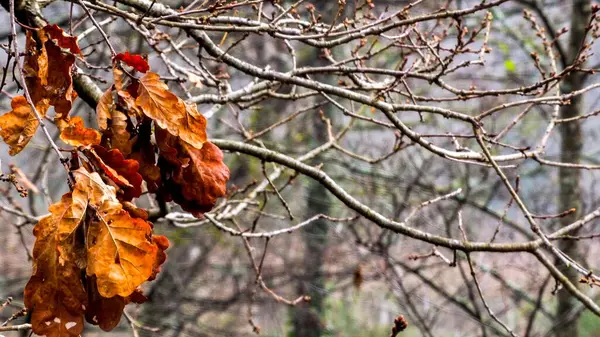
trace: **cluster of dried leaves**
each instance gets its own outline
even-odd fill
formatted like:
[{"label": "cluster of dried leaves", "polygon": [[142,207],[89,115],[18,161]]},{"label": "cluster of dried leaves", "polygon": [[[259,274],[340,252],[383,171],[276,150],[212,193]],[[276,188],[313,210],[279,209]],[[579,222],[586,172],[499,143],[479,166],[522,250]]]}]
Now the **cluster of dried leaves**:
[{"label": "cluster of dried leaves", "polygon": [[73,147],[69,173],[70,191],[49,208],[50,214],[41,219],[34,229],[33,274],[25,289],[25,304],[32,313],[31,322],[34,333],[49,336],[78,336],[84,328],[84,319],[108,331],[117,325],[127,302],[141,303],[145,301],[140,285],[155,278],[166,258],[165,250],[170,246],[166,237],[153,234],[153,226],[144,210],[137,208],[131,201],[141,195],[144,180],[149,193],[159,193],[168,201],[174,201],[197,216],[210,210],[225,193],[229,172],[219,148],[207,141],[205,118],[197,111],[195,105],[189,105],[169,91],[158,75],[149,71],[148,63],[140,55],[118,54],[113,61],[114,83],[103,95],[96,109],[99,130],[85,127],[81,117],[70,117],[71,108],[77,95],[73,89],[71,72],[76,58],[82,56],[75,37],[67,36],[57,25],[50,25],[36,31],[28,31],[24,69],[25,81],[31,95],[30,100],[23,96],[12,99],[12,111],[0,116],[0,135],[9,146],[11,155],[19,154],[31,139],[39,126],[32,105],[44,119],[50,107],[54,107],[54,121],[64,142]]}]

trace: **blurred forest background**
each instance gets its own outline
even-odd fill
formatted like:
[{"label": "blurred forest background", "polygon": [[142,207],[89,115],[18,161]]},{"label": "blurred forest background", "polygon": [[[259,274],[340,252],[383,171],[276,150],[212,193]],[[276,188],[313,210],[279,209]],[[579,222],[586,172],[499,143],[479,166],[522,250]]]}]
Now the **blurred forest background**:
[{"label": "blurred forest background", "polygon": [[[103,37],[80,4],[85,4],[116,50],[147,55],[151,68],[165,79],[172,91],[198,107],[208,120],[208,134],[224,152],[231,174],[227,195],[205,219],[197,220],[170,203],[155,221],[155,230],[171,239],[167,261],[158,279],[146,286],[147,304],[127,306],[127,316],[112,333],[90,327],[82,335],[195,336],[282,336],[291,337],[390,336],[395,319],[402,314],[409,326],[397,336],[600,336],[597,280],[584,272],[598,270],[600,154],[598,76],[600,62],[594,2],[589,0],[518,0],[510,1],[438,0],[242,1],[174,0],[56,1],[14,0],[21,23],[34,26],[37,19],[56,24],[76,35],[86,59],[77,61],[75,73],[105,91],[110,75],[111,55]],[[0,184],[0,302],[10,296],[14,300],[0,312],[0,324],[23,306],[22,292],[31,272],[32,229],[36,219],[68,189],[64,170],[39,131],[27,149],[11,158],[6,145],[0,146],[1,169],[33,183],[24,199],[6,183]],[[7,79],[0,96],[0,112],[8,111],[17,87],[7,53],[0,52],[0,64]],[[97,123],[92,102],[76,84],[80,98],[72,110],[90,125]],[[317,177],[296,167],[298,161],[327,174],[356,204]],[[8,10],[0,11],[0,43],[6,52],[10,33]],[[452,248],[453,242],[488,242],[492,248]],[[531,229],[533,220],[560,253],[536,240],[542,236]],[[230,233],[264,233],[289,228],[289,233],[250,237]],[[269,149],[296,161],[289,162],[265,155],[259,149]],[[156,208],[157,201],[141,196],[137,205]],[[583,218],[574,231],[550,234]],[[7,331],[3,336],[26,336],[29,332]],[[537,241],[535,248],[507,247]],[[24,45],[24,28],[18,27],[20,46]],[[397,230],[395,222],[419,232]],[[9,325],[25,323],[26,318],[18,318]],[[449,240],[432,239],[421,233]],[[0,1],[6,10],[10,1]]]}]

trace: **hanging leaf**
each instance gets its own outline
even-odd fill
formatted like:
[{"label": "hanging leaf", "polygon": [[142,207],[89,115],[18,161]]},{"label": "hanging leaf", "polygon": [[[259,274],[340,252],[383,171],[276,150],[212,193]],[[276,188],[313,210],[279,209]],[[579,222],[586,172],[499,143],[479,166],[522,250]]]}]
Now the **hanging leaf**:
[{"label": "hanging leaf", "polygon": [[149,66],[147,61],[141,56],[136,54],[131,54],[128,52],[120,53],[115,56],[115,60],[123,62],[132,67],[136,70],[140,72],[145,73],[149,70]]},{"label": "hanging leaf", "polygon": [[136,160],[130,159],[125,159],[122,153],[118,149],[107,150],[100,146],[94,146],[93,151],[98,157],[100,164],[107,174],[123,191],[121,196],[122,200],[129,201],[140,196],[142,192],[142,183],[143,179],[139,172],[139,164]]},{"label": "hanging leaf", "polygon": [[108,129],[108,121],[111,117],[111,112],[115,109],[115,105],[113,101],[113,93],[112,88],[107,89],[100,98],[96,107],[96,114],[98,126],[100,131],[104,131]]},{"label": "hanging leaf", "polygon": [[[9,154],[13,156],[22,151],[34,135],[38,127],[39,123],[34,114],[29,104],[24,96],[17,96],[12,99],[11,105],[12,110],[4,115],[0,116],[0,136],[2,136],[5,143],[10,146]],[[44,115],[48,107],[48,100],[39,101],[36,108],[40,114]]]},{"label": "hanging leaf", "polygon": [[103,331],[109,331],[116,327],[120,321],[125,305],[125,298],[120,296],[115,296],[108,298],[103,297],[99,294],[96,281],[96,277],[92,276],[87,278],[87,291],[89,299],[89,308],[85,314],[86,321],[94,325],[98,325]]},{"label": "hanging leaf", "polygon": [[167,85],[160,81],[160,75],[148,71],[139,81],[138,97],[136,99],[136,103],[142,110],[144,114],[152,119],[162,128],[167,130],[171,135],[180,137],[184,141],[196,148],[200,149],[207,139],[206,130],[206,120],[196,109],[195,105],[187,105],[179,98],[168,90]]},{"label": "hanging leaf", "polygon": [[92,276],[87,279],[87,291],[89,298],[89,307],[85,315],[86,320],[93,325],[98,325],[103,331],[110,331],[118,325],[123,314],[124,307],[131,302],[139,304],[144,303],[147,299],[143,294],[141,289],[137,288],[129,297],[115,296],[108,298],[102,297],[99,293],[97,287],[96,277]]},{"label": "hanging leaf", "polygon": [[[68,125],[69,113],[76,95],[72,85],[71,69],[75,61],[75,54],[81,54],[74,37],[65,35],[57,25],[49,25],[35,32],[28,31],[26,38],[26,55],[24,59],[24,73],[25,81],[33,103],[41,118],[45,117],[47,111],[50,105],[55,107],[55,120],[60,130]],[[26,146],[37,130],[39,124],[23,96],[14,97],[11,105],[13,110],[0,117],[0,134],[10,147],[9,155],[16,155]],[[71,52],[64,52],[62,48],[67,49]]]},{"label": "hanging leaf", "polygon": [[150,241],[152,227],[145,221],[137,218],[133,218],[116,202],[106,201],[96,212],[98,219],[92,222],[88,231],[89,254],[87,272],[88,276],[96,275],[98,284],[98,290],[101,296],[109,298],[117,295],[125,297],[129,296],[134,290],[151,276],[157,253],[157,246]]},{"label": "hanging leaf", "polygon": [[134,141],[131,139],[131,135],[128,129],[128,124],[129,120],[126,114],[120,111],[118,106],[113,100],[113,96],[115,93],[112,89],[108,89],[101,97],[96,108],[97,119],[99,128],[103,133],[106,143],[110,144],[110,147],[119,150],[125,155],[129,155]]},{"label": "hanging leaf", "polygon": [[[42,48],[46,49],[47,59],[47,78],[41,78],[41,82],[45,90],[44,97],[50,98],[50,104],[55,107],[55,121],[60,130],[66,126],[73,101],[77,96],[73,88],[71,72],[73,66],[75,62],[75,54],[81,54],[76,42],[78,38],[67,35],[56,25],[48,25],[40,30],[39,36],[47,35]],[[69,52],[62,51],[67,48]]]},{"label": "hanging leaf", "polygon": [[61,140],[70,145],[75,147],[84,146],[99,145],[101,138],[101,134],[94,129],[86,128],[82,118],[77,116],[70,120],[66,126],[62,129],[60,136]]},{"label": "hanging leaf", "polygon": [[75,244],[77,230],[85,212],[86,200],[68,193],[57,203],[50,207],[50,214],[40,220],[33,230],[36,240],[33,251],[33,274],[25,287],[24,300],[26,307],[32,310],[31,322],[33,331],[39,335],[45,335],[49,337],[78,336],[83,330],[83,317],[87,304],[87,297],[81,279],[80,268],[77,262],[85,260],[85,251],[82,246]]},{"label": "hanging leaf", "polygon": [[49,101],[49,97],[46,96],[46,92],[45,85],[47,85],[48,71],[48,56],[44,44],[47,39],[46,35],[39,31],[33,32],[28,30],[26,34],[26,46],[23,69],[24,73],[25,81],[30,93],[32,101],[36,104],[44,99]]},{"label": "hanging leaf", "polygon": [[226,192],[226,183],[229,178],[230,171],[223,162],[223,155],[220,149],[210,142],[206,142],[202,148],[198,149],[179,138],[172,135],[160,128],[156,128],[155,133],[160,151],[159,166],[161,170],[162,184],[161,191],[166,199],[175,201],[185,210],[190,212],[199,217],[205,212],[210,211],[215,204],[218,198],[224,196]]},{"label": "hanging leaf", "polygon": [[66,34],[64,32],[58,25],[52,24],[44,27],[42,31],[46,33],[51,40],[58,46],[64,49],[68,49],[71,54],[82,55],[81,51],[77,43],[77,37]]},{"label": "hanging leaf", "polygon": [[88,191],[88,201],[96,213],[89,226],[86,239],[88,246],[87,267],[86,271],[88,276],[96,275],[99,294],[103,297],[110,298],[117,295],[124,297],[131,295],[137,287],[147,280],[152,274],[157,262],[159,248],[152,240],[152,228],[151,224],[141,219],[131,217],[118,201],[113,188],[105,184],[97,173],[89,173],[83,167],[73,172],[76,181],[75,189]]},{"label": "hanging leaf", "polygon": [[158,249],[157,252],[157,257],[153,266],[153,270],[151,275],[148,279],[149,282],[155,279],[160,271],[160,267],[166,260],[167,256],[165,252],[168,248],[170,244],[167,237],[159,235],[154,235],[152,238],[153,243],[155,244]]}]

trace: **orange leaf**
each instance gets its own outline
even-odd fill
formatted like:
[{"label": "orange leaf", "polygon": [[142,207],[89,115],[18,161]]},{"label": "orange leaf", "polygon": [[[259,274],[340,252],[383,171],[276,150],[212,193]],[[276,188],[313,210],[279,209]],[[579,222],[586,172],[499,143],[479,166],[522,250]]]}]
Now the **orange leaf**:
[{"label": "orange leaf", "polygon": [[140,72],[145,73],[149,70],[149,66],[146,60],[142,56],[135,54],[131,54],[128,52],[120,53],[115,56],[115,60],[121,61],[132,67],[136,70]]},{"label": "orange leaf", "polygon": [[87,304],[87,297],[81,280],[80,269],[77,261],[83,261],[85,252],[81,245],[75,244],[78,240],[77,230],[85,212],[85,201],[80,200],[70,193],[66,193],[60,201],[50,207],[51,214],[41,219],[33,230],[36,240],[33,251],[33,274],[25,287],[24,298],[26,307],[32,310],[31,322],[33,331],[37,334],[51,337],[78,336],[83,330],[83,317]]},{"label": "orange leaf", "polygon": [[176,202],[185,210],[191,212],[197,216],[212,209],[218,198],[224,196],[226,192],[226,186],[230,173],[228,168],[223,162],[223,155],[220,148],[207,141],[201,149],[196,148],[181,139],[173,136],[162,129],[156,128],[157,143],[160,150],[159,167],[161,167],[162,186],[161,190],[168,201],[172,200]]},{"label": "orange leaf", "polygon": [[167,85],[160,81],[160,75],[149,72],[139,79],[138,97],[136,99],[136,104],[141,108],[145,115],[154,120],[161,128],[165,129],[174,136],[177,136],[194,147],[200,149],[207,139],[206,130],[206,120],[196,109],[195,105],[187,105],[179,98],[168,90]]},{"label": "orange leaf", "polygon": [[[9,154],[13,156],[20,152],[28,143],[34,135],[38,127],[39,123],[25,97],[21,96],[13,97],[11,104],[12,111],[0,116],[0,134],[3,138],[5,143],[10,146]],[[38,103],[36,108],[43,117],[48,107],[47,99]]]},{"label": "orange leaf", "polygon": [[101,296],[108,298],[118,295],[125,297],[129,296],[134,290],[151,276],[157,253],[157,248],[149,239],[152,230],[150,225],[145,221],[138,218],[132,218],[126,211],[122,209],[119,202],[104,202],[97,212],[98,220],[91,223],[88,233],[89,250],[87,276],[96,275],[98,284],[98,290]]},{"label": "orange leaf", "polygon": [[125,159],[122,153],[117,149],[113,149],[109,151],[100,146],[95,146],[94,150],[100,160],[100,164],[107,174],[123,191],[122,199],[128,201],[129,201],[140,196],[142,191],[141,187],[143,179],[139,172],[139,164],[136,160],[130,159]]},{"label": "orange leaf", "polygon": [[[77,96],[73,88],[71,71],[75,61],[75,54],[81,54],[74,37],[66,35],[57,25],[49,25],[33,33],[28,30],[26,44],[27,54],[25,58],[25,81],[31,95],[31,99],[36,106],[41,102],[47,100],[49,104],[55,107],[55,120],[59,129],[63,128],[68,120],[68,115],[71,109],[73,101]],[[39,114],[45,116],[45,110]],[[68,53],[62,50],[69,49]]]},{"label": "orange leaf", "polygon": [[122,202],[123,209],[127,211],[131,216],[135,218],[139,218],[143,220],[147,220],[148,218],[148,213],[143,209],[137,207],[132,203],[127,201],[123,201],[125,202]]},{"label": "orange leaf", "polygon": [[169,248],[169,243],[168,239],[164,236],[159,235],[155,235],[152,237],[153,243],[157,246],[158,250],[157,253],[157,257],[153,266],[153,271],[151,275],[148,280],[151,281],[155,279],[160,270],[161,265],[166,261],[167,256],[165,252]]},{"label": "orange leaf", "polygon": [[106,164],[98,154],[92,149],[87,148],[83,150],[89,160],[91,160],[95,162],[97,168],[101,169],[118,187],[132,187],[132,185],[128,182],[126,178],[122,176],[114,169]]},{"label": "orange leaf", "polygon": [[84,127],[84,123],[81,117],[76,116],[70,120],[67,126],[62,129],[60,136],[61,140],[70,145],[77,147],[81,146],[98,145],[101,139],[101,134],[96,130]]},{"label": "orange leaf", "polygon": [[96,114],[98,126],[101,131],[107,130],[108,126],[108,121],[111,117],[112,112],[115,108],[113,100],[113,93],[112,88],[108,88],[101,97],[96,107]]},{"label": "orange leaf", "polygon": [[[26,34],[26,54],[24,58],[24,68],[25,82],[29,90],[32,101],[36,104],[41,101],[46,97],[45,91],[46,80],[48,76],[48,57],[43,44],[47,39],[45,35],[38,32],[33,32],[28,30]],[[44,79],[44,83],[42,83],[42,79]]]},{"label": "orange leaf", "polygon": [[131,139],[131,135],[127,129],[128,127],[129,118],[122,112],[118,108],[116,104],[114,104],[113,97],[114,92],[112,89],[108,89],[101,97],[96,108],[96,112],[99,129],[104,132],[105,139],[110,142],[110,148],[119,149],[124,155],[128,155],[131,153],[131,149],[133,142]]},{"label": "orange leaf", "polygon": [[55,40],[55,43],[60,47],[65,49],[69,49],[70,53],[75,54],[82,55],[82,54],[77,44],[77,39],[76,37],[65,34],[63,30],[57,25],[53,24],[54,25],[48,25],[43,28],[43,31],[49,35],[50,39]]},{"label": "orange leaf", "polygon": [[109,298],[118,295],[124,297],[131,295],[135,290],[153,274],[154,267],[157,262],[159,248],[152,240],[152,228],[151,224],[141,219],[131,217],[128,212],[123,209],[121,204],[117,201],[114,189],[103,182],[97,173],[89,173],[83,167],[73,172],[76,181],[75,189],[88,191],[90,205],[95,211],[95,217],[89,225],[87,236],[88,251],[87,266],[86,272],[88,276],[96,275],[97,279],[98,292],[102,297]]},{"label": "orange leaf", "polygon": [[86,196],[89,203],[94,209],[96,209],[106,202],[118,202],[116,196],[116,192],[114,187],[106,185],[98,173],[90,173],[83,167],[71,172],[75,178],[76,182],[74,186],[74,193],[80,193]]},{"label": "orange leaf", "polygon": [[[50,38],[44,42],[43,48],[47,51],[47,78],[41,77],[42,84],[45,90],[44,97],[50,98],[50,104],[55,107],[55,120],[61,130],[64,122],[68,120],[68,115],[71,109],[73,101],[77,97],[72,84],[71,69],[75,62],[75,58],[74,54],[80,53],[76,43],[76,38],[71,36],[65,35],[59,27],[55,25],[50,25],[43,28],[39,34],[47,33]],[[70,50],[70,53],[63,52],[63,48]]]}]

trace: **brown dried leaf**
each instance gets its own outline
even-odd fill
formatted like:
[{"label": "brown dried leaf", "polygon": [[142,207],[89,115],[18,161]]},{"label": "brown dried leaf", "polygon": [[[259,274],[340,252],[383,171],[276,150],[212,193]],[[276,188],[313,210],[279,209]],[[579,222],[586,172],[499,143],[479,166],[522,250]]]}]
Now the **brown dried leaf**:
[{"label": "brown dried leaf", "polygon": [[202,148],[198,149],[177,137],[171,135],[162,129],[156,128],[156,138],[160,151],[159,166],[161,170],[162,185],[161,190],[166,200],[172,200],[176,202],[185,210],[199,217],[213,208],[218,198],[224,196],[226,192],[226,183],[229,178],[230,172],[228,168],[223,162],[223,155],[220,149],[210,142],[206,142]]},{"label": "brown dried leaf", "polygon": [[87,290],[89,301],[89,306],[85,313],[85,317],[88,322],[94,325],[98,325],[103,331],[109,331],[116,327],[120,321],[126,302],[125,298],[121,296],[116,296],[109,298],[102,297],[98,291],[96,277],[92,276],[87,278]]},{"label": "brown dried leaf", "polygon": [[86,271],[88,276],[96,275],[97,279],[98,292],[102,297],[109,298],[118,295],[124,297],[131,295],[137,287],[147,280],[153,273],[154,266],[158,257],[159,248],[152,240],[152,228],[151,224],[141,219],[131,217],[118,201],[113,188],[105,184],[97,173],[90,173],[81,168],[73,172],[76,181],[75,189],[87,191],[90,204],[95,211],[95,217],[89,226],[87,235],[88,253],[88,262]]},{"label": "brown dried leaf", "polygon": [[133,218],[124,210],[118,202],[107,201],[97,209],[98,220],[91,223],[88,233],[88,244],[89,242],[87,276],[96,275],[98,282],[98,290],[101,296],[108,298],[118,295],[125,297],[129,296],[134,290],[151,276],[157,253],[157,247],[150,240],[152,229],[148,222],[137,218]]},{"label": "brown dried leaf", "polygon": [[81,280],[80,269],[77,262],[85,259],[85,251],[81,249],[82,245],[76,243],[78,239],[77,230],[85,212],[85,206],[86,202],[75,195],[69,193],[64,195],[61,201],[49,207],[51,214],[41,219],[34,229],[36,240],[33,251],[33,274],[26,286],[24,294],[24,299],[26,307],[32,310],[31,322],[33,331],[37,334],[52,337],[77,336],[83,331],[83,318],[87,303],[87,297]]},{"label": "brown dried leaf", "polygon": [[111,117],[111,112],[115,109],[115,105],[113,101],[113,93],[112,88],[110,88],[104,92],[97,104],[96,109],[96,114],[98,126],[100,131],[104,131],[108,129],[108,121]]},{"label": "brown dried leaf", "polygon": [[[57,25],[49,25],[35,32],[28,31],[26,38],[26,55],[24,61],[24,78],[33,103],[41,118],[45,117],[49,105],[55,106],[55,120],[59,129],[66,127],[69,113],[76,95],[72,85],[71,69],[75,61],[75,54],[81,54],[74,37],[66,35]],[[0,126],[2,130],[0,134],[11,148],[9,154],[14,155],[19,153],[34,135],[39,124],[24,97],[15,97],[12,104],[13,110],[3,116]],[[69,49],[66,53],[62,48]]]},{"label": "brown dried leaf", "polygon": [[[13,98],[11,103],[12,111],[6,113],[0,117],[0,136],[2,136],[5,143],[10,146],[9,154],[13,156],[22,151],[34,135],[37,130],[39,123],[25,97],[23,96],[18,96]],[[41,100],[36,107],[36,108],[41,115],[44,116],[48,108],[48,100]]]},{"label": "brown dried leaf", "polygon": [[95,129],[85,128],[84,123],[82,117],[76,116],[70,120],[62,130],[60,136],[61,140],[69,145],[77,147],[82,146],[98,145],[101,140],[101,134],[97,131]]},{"label": "brown dried leaf", "polygon": [[136,160],[130,159],[125,159],[122,153],[117,149],[107,150],[100,146],[94,146],[92,153],[96,155],[100,164],[110,178],[121,188],[123,192],[120,196],[122,200],[129,201],[140,196],[142,192],[142,183],[143,179],[139,172],[139,164]]},{"label": "brown dried leaf", "polygon": [[200,149],[207,139],[206,130],[206,120],[196,109],[195,105],[187,105],[179,98],[168,90],[167,85],[160,81],[160,76],[155,73],[149,72],[139,79],[138,97],[136,99],[136,104],[141,108],[145,115],[151,118],[162,128],[167,130],[171,135],[180,137],[184,141],[190,144],[195,148]]},{"label": "brown dried leaf", "polygon": [[96,108],[96,112],[99,128],[103,133],[105,140],[109,143],[111,148],[120,150],[125,155],[130,155],[133,142],[130,132],[128,130],[128,124],[129,120],[126,114],[120,111],[118,107],[113,100],[114,91],[109,89],[102,95]]}]

